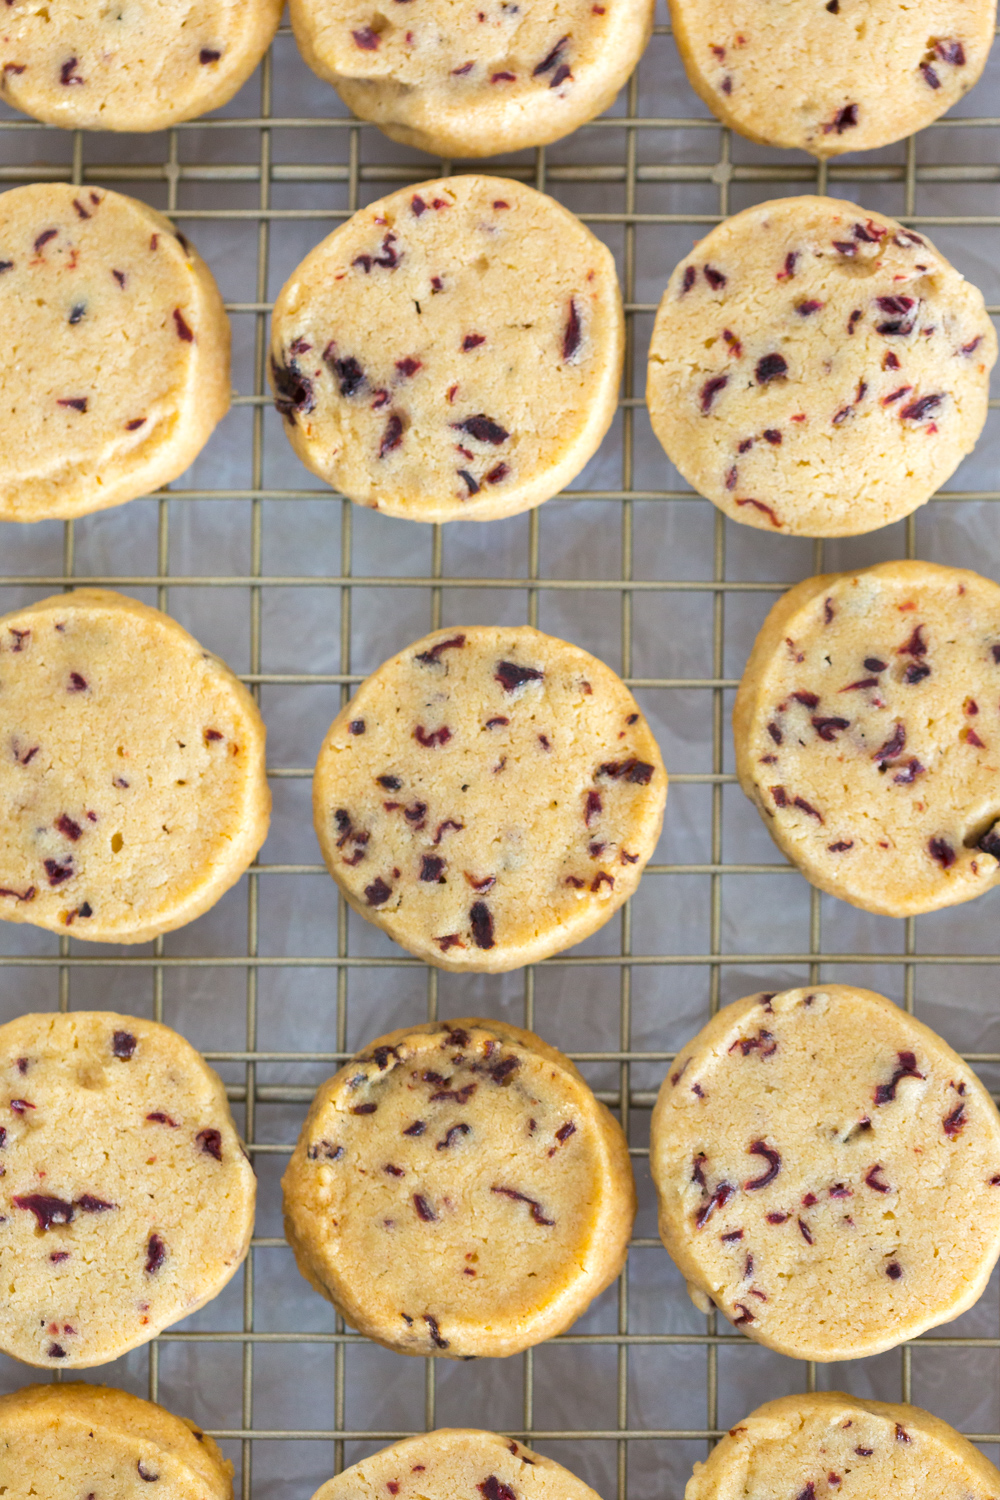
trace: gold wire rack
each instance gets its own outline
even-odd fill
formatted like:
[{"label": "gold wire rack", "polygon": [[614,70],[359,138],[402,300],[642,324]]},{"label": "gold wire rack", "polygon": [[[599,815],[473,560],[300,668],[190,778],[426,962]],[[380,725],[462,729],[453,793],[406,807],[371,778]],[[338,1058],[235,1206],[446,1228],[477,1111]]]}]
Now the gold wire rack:
[{"label": "gold wire rack", "polygon": [[[636,943],[635,899],[597,942],[491,985],[457,986],[357,929],[319,860],[260,858],[234,897],[242,935],[237,944],[162,939],[141,949],[112,952],[11,928],[0,934],[1,988],[17,1013],[42,986],[51,1005],[102,1004],[100,985],[126,987],[133,1007],[174,1024],[173,986],[239,983],[242,1045],[202,1049],[223,1072],[268,1204],[233,1297],[92,1378],[125,1384],[205,1421],[200,1402],[229,1416],[207,1426],[234,1459],[241,1500],[306,1500],[321,1479],[383,1443],[436,1424],[497,1426],[560,1457],[616,1500],[680,1494],[689,1468],[742,1412],[724,1394],[725,1371],[763,1353],[717,1318],[687,1310],[678,1278],[663,1288],[664,1318],[650,1320],[648,1286],[638,1318],[629,1285],[642,1254],[664,1264],[645,1178],[649,1108],[675,1049],[720,1003],[756,988],[865,974],[914,1011],[924,979],[989,968],[976,995],[996,970],[996,896],[975,903],[956,942],[920,941],[917,920],[871,925],[853,945],[823,938],[832,907],[776,857],[725,858],[747,843],[731,832],[726,810],[740,800],[728,750],[728,707],[750,639],[746,631],[783,587],[831,563],[831,547],[769,544],[763,572],[731,567],[734,528],[684,486],[661,487],[666,465],[638,461],[645,432],[641,367],[656,300],[640,300],[639,236],[679,234],[665,270],[711,225],[753,198],[790,191],[848,192],[932,232],[996,229],[1000,212],[921,213],[921,195],[950,185],[976,189],[975,207],[1000,206],[1000,116],[951,115],[900,148],[830,165],[746,147],[705,113],[643,113],[647,101],[695,103],[682,86],[658,87],[660,72],[679,78],[669,26],[659,25],[646,58],[613,112],[579,131],[584,150],[540,149],[487,169],[522,179],[565,200],[617,250],[629,331],[621,411],[611,444],[619,472],[525,517],[478,530],[477,553],[454,551],[438,525],[384,568],[358,567],[359,514],[293,467],[268,464],[283,439],[271,423],[266,377],[267,320],[275,287],[273,237],[288,224],[308,227],[285,271],[321,236],[382,191],[454,169],[398,149],[342,112],[329,92],[321,115],[276,113],[276,71],[297,66],[287,25],[259,70],[259,114],[247,113],[250,85],[225,112],[147,139],[64,133],[3,112],[0,185],[52,180],[101,183],[152,200],[202,240],[211,228],[240,237],[253,277],[226,305],[241,336],[247,388],[233,396],[250,456],[246,483],[211,465],[137,506],[155,507],[155,570],[127,566],[136,549],[110,546],[121,511],[65,525],[34,553],[4,537],[0,592],[5,608],[53,589],[100,584],[138,593],[168,610],[197,596],[230,615],[244,611],[245,682],[280,710],[290,689],[321,689],[333,712],[363,677],[351,648],[364,599],[422,598],[422,629],[399,628],[392,649],[478,600],[548,629],[547,603],[614,620],[621,674],[643,700],[698,693],[709,706],[692,769],[673,774],[665,837],[640,893],[662,905],[682,878],[694,882],[699,915],[689,942]],[[313,1297],[297,1327],[271,1327],[275,1261],[284,1280],[298,1276],[276,1222],[277,1179],[316,1083],[379,1026],[350,1019],[355,983],[405,988],[409,1016],[504,1012],[566,1047],[628,1130],[644,1203],[628,1267],[594,1318],[503,1368],[514,1406],[492,1375],[467,1409],[451,1384],[443,1416],[441,1362],[423,1360],[421,1397],[402,1424],[379,1426],[375,1385],[406,1361],[351,1367],[365,1343]],[[976,1380],[991,1419],[969,1435],[984,1446],[1000,1444],[1000,1329],[995,1281],[977,1321],[906,1344],[895,1354],[837,1371],[839,1383],[875,1364],[866,1392],[906,1401],[915,1395],[915,1368],[941,1370],[929,1385]],[[324,590],[339,649],[337,671],[266,670],[267,602],[282,590]],[[636,673],[635,615],[653,598],[708,611],[703,675]],[[262,1038],[262,985],[297,974],[328,1006],[327,1047],[269,1047]],[[788,900],[801,904],[806,940],[772,951],[734,941],[726,883],[760,876],[762,914]],[[339,565],[323,570],[268,568],[268,533],[290,505],[319,503],[328,537],[339,538]],[[327,950],[261,939],[275,894],[283,881],[322,883]],[[178,517],[204,502],[239,507],[220,522],[227,564],[204,572],[172,566]],[[291,1427],[260,1362],[280,1348],[287,1383],[308,1380],[310,1351],[321,1351],[326,1421]],[[610,1019],[583,1047],[553,1033],[546,982],[554,974],[562,1001],[597,976]],[[598,564],[574,570],[560,563],[545,529],[568,506],[603,533]],[[677,548],[704,557],[701,573],[659,564],[646,577],[643,527],[675,510]],[[761,1364],[745,1409],[770,1396],[825,1383],[825,1372],[773,1356]],[[658,982],[666,1017],[675,978],[701,995],[685,1019],[635,1028],[637,985]],[[671,859],[671,814],[688,787],[705,834],[699,858]],[[1000,499],[1000,488],[948,489],[930,505],[949,513]],[[573,1371],[601,1385],[601,1411],[579,1391],[553,1406],[551,1390]],[[312,775],[309,763],[270,765],[277,801]],[[222,1359],[229,1401],[215,1401],[198,1358],[206,1348]],[[894,546],[843,561],[918,552],[917,517],[894,531]],[[682,1391],[684,1420],[653,1398],[659,1388]],[[482,570],[517,545],[522,554],[504,575]],[[1000,573],[1000,545],[988,556],[953,559]],[[4,1389],[24,1383],[25,1370],[0,1361]],[[964,1051],[981,1068],[1000,1063],[1000,1050]],[[975,160],[960,160],[971,140],[992,142]],[[501,527],[514,541],[489,550]],[[289,815],[309,817],[301,796]],[[974,100],[991,102],[987,79]]]}]

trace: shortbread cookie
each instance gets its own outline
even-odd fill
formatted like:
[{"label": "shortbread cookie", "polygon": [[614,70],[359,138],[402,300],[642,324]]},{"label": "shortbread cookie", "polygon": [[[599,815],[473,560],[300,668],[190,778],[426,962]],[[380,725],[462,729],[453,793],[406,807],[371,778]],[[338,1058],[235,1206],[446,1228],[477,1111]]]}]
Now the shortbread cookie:
[{"label": "shortbread cookie", "polygon": [[84,1368],[115,1360],[214,1298],[231,1279],[247,1253],[254,1218],[255,1178],[237,1137],[221,1080],[182,1036],[164,1026],[108,1012],[24,1015],[0,1028],[0,1266],[5,1292],[0,1308],[0,1349],[36,1367]]},{"label": "shortbread cookie", "polygon": [[253,698],[221,660],[207,652],[171,618],[136,601],[106,590],[84,589],[52,597],[0,618],[0,699],[3,705],[0,745],[0,917],[99,942],[139,943],[188,923],[205,911],[241,877],[267,835],[270,805],[264,762],[265,730]]},{"label": "shortbread cookie", "polygon": [[197,1426],[151,1403],[116,1389],[78,1383],[30,1386],[0,1398],[0,1491],[7,1500],[82,1500],[145,1500],[151,1492],[146,1486],[159,1481],[158,1494],[173,1500],[232,1500],[232,1464],[224,1459],[215,1442]]},{"label": "shortbread cookie", "polygon": [[466,1429],[440,1429],[396,1443],[368,1457],[322,1485],[312,1500],[364,1500],[383,1493],[399,1496],[399,1500],[454,1500],[455,1495],[483,1496],[485,1500],[599,1500],[594,1491],[563,1466],[514,1440],[490,1432]]},{"label": "shortbread cookie", "polygon": [[725,1008],[681,1051],[663,1085],[653,1114],[650,1164],[659,1199],[661,1238],[702,1306],[706,1297],[751,1338],[794,1358],[827,1361],[874,1355],[962,1314],[981,1296],[1000,1253],[1000,1115],[977,1077],[935,1033],[874,992],[838,985],[748,997]]},{"label": "shortbread cookie", "polygon": [[997,882],[1000,862],[1000,587],[970,571],[902,560],[851,573],[816,576],[791,589],[772,609],[755,643],[738,692],[734,712],[736,768],[743,790],[755,802],[777,844],[815,886],[872,912],[901,917],[969,900]]},{"label": "shortbread cookie", "polygon": [[318,246],[297,268],[277,299],[272,320],[271,381],[287,435],[300,458],[313,472],[352,499],[390,515],[431,522],[458,518],[486,520],[513,514],[544,502],[572,480],[596,451],[615,413],[623,354],[623,311],[612,255],[571,213],[543,193],[506,179],[469,175],[419,184],[364,208]]},{"label": "shortbread cookie", "polygon": [[972,450],[987,418],[989,372],[996,358],[997,340],[982,297],[924,237],[851,203],[811,196],[767,202],[742,212],[715,228],[672,274],[656,318],[649,357],[647,399],[654,432],[683,476],[731,518],[782,535],[836,536],[864,533],[898,520],[924,503]]},{"label": "shortbread cookie", "polygon": [[563,137],[607,108],[631,75],[652,33],[653,0],[566,0],[558,8],[530,0],[514,5],[495,0],[484,10],[456,8],[446,0],[425,0],[413,13],[378,13],[362,0],[291,0],[291,20],[302,56],[315,73],[332,84],[355,114],[376,124],[392,139],[444,157],[481,157],[545,144]]},{"label": "shortbread cookie", "polygon": [[183,9],[149,0],[82,7],[71,0],[46,0],[46,4],[17,3],[5,17],[0,40],[0,99],[44,122],[68,128],[154,132],[203,114],[229,101],[254,70],[269,46],[280,19],[282,0],[186,0]]},{"label": "shortbread cookie", "polygon": [[[230,405],[229,326],[219,291],[207,266],[166,218],[134,199],[103,190],[53,183],[16,188],[0,196],[0,318],[4,331],[0,362],[0,519],[24,521],[74,517],[134,499],[178,477],[193,461]],[[40,11],[25,4],[4,17],[8,27],[23,13],[35,25]]]},{"label": "shortbread cookie", "polygon": [[313,788],[314,821],[325,861],[349,903],[411,953],[441,968],[497,972],[538,961],[592,934],[633,893],[659,836],[668,782],[657,745],[630,692],[610,669],[581,649],[527,627],[473,627],[434,631],[379,667],[332,724],[317,760]]},{"label": "shortbread cookie", "polygon": [[511,1355],[565,1330],[623,1269],[636,1205],[633,1177],[623,1130],[567,1058],[533,1034],[495,1021],[467,1019],[405,1028],[378,1039],[318,1090],[283,1181],[286,1234],[303,1275],[362,1333],[404,1354],[455,1357]]},{"label": "shortbread cookie", "polygon": [[790,1497],[836,1496],[840,1500],[882,1500],[886,1495],[907,1496],[909,1500],[993,1500],[1000,1489],[1000,1473],[973,1444],[946,1423],[916,1406],[869,1401],[835,1391],[782,1397],[758,1408],[725,1435],[704,1463],[697,1463],[685,1490],[685,1500],[786,1500]]},{"label": "shortbread cookie", "polygon": [[884,0],[831,0],[775,7],[763,0],[670,0],[674,34],[692,87],[724,124],[763,144],[803,149],[821,158],[882,147],[923,128],[951,108],[980,78],[993,41],[996,0],[932,0],[919,6],[887,5]]}]

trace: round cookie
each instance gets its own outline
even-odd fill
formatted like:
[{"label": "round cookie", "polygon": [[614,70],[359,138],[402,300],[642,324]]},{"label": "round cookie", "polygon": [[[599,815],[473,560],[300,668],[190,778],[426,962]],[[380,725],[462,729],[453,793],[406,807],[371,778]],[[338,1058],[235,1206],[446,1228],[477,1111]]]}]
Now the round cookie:
[{"label": "round cookie", "polygon": [[923,236],[848,202],[806,195],[759,204],[723,222],[675,269],[659,306],[649,353],[647,401],[654,430],[670,459],[691,484],[734,520],[784,535],[832,536],[862,534],[898,520],[925,502],[973,448],[986,420],[989,372],[996,358],[997,340],[982,297]]},{"label": "round cookie", "polygon": [[145,132],[165,129],[225,104],[251,75],[269,46],[281,16],[282,0],[186,0],[182,10],[153,0],[129,0],[123,4],[82,7],[71,0],[46,0],[45,6],[18,4],[6,17],[0,40],[0,99],[42,121],[67,128]]},{"label": "round cookie", "polygon": [[355,115],[376,123],[389,138],[443,157],[481,157],[549,143],[563,137],[610,106],[636,66],[652,32],[653,0],[566,0],[557,8],[526,0],[515,6],[494,0],[483,10],[457,9],[447,0],[426,0],[414,14],[373,16],[371,6],[356,0],[291,0],[291,21],[302,56],[315,73],[332,84]]},{"label": "round cookie", "polygon": [[16,188],[0,196],[0,316],[5,330],[0,369],[0,520],[30,521],[73,517],[135,499],[178,477],[193,461],[230,405],[230,331],[220,294],[208,267],[166,218],[134,199],[102,190],[53,183]]},{"label": "round cookie", "polygon": [[910,1500],[993,1500],[1000,1489],[1000,1473],[973,1444],[946,1423],[915,1406],[864,1400],[835,1391],[782,1397],[762,1405],[726,1434],[704,1463],[696,1463],[684,1500],[785,1500],[792,1495],[850,1500],[881,1500],[885,1495],[906,1496]]},{"label": "round cookie", "polygon": [[144,1486],[158,1481],[170,1500],[232,1500],[232,1468],[212,1439],[199,1428],[156,1405],[116,1389],[79,1383],[30,1386],[0,1397],[0,1490],[7,1500],[31,1500],[43,1494],[47,1500],[79,1500],[90,1484],[103,1500],[139,1500],[150,1493]]},{"label": "round cookie", "polygon": [[330,727],[317,761],[313,785],[313,817],[324,860],[351,906],[418,958],[444,969],[499,972],[538,961],[577,943],[604,924],[635,890],[660,833],[668,780],[655,740],[628,689],[608,667],[577,647],[527,627],[483,627],[434,631],[382,665],[361,687]]},{"label": "round cookie", "polygon": [[713,1304],[753,1339],[793,1358],[828,1361],[875,1355],[959,1315],[978,1301],[1000,1253],[1000,1115],[973,1071],[933,1032],[878,994],[848,986],[832,985],[749,997],[726,1007],[680,1052],[660,1091],[652,1121],[650,1167],[658,1195],[660,1236],[705,1311]]},{"label": "round cookie", "polygon": [[286,433],[306,467],[353,500],[391,515],[432,522],[459,518],[485,520],[511,515],[544,502],[572,480],[598,448],[616,409],[624,346],[622,305],[612,254],[569,211],[545,195],[508,179],[464,175],[405,188],[357,213],[307,256],[283,288],[272,315],[271,381]]},{"label": "round cookie", "polygon": [[465,1429],[440,1429],[395,1443],[365,1459],[328,1481],[315,1494],[312,1500],[358,1500],[387,1491],[403,1500],[453,1500],[454,1495],[483,1496],[485,1500],[599,1500],[594,1491],[563,1466],[511,1439],[490,1432]]},{"label": "round cookie", "polygon": [[213,1299],[232,1278],[247,1253],[254,1219],[255,1177],[236,1134],[221,1080],[184,1038],[165,1026],[106,1011],[26,1015],[0,1028],[0,1268],[6,1292],[0,1310],[0,1350],[32,1365],[53,1369],[90,1367],[116,1359]]},{"label": "round cookie", "polygon": [[183,925],[207,910],[240,878],[266,837],[271,806],[264,761],[265,730],[253,698],[224,663],[204,649],[171,617],[109,590],[83,589],[46,599],[0,618],[0,692],[4,706],[0,758],[0,918],[94,941],[138,944]]},{"label": "round cookie", "polygon": [[379,1039],[319,1089],[283,1180],[286,1234],[302,1274],[361,1332],[387,1347],[412,1355],[504,1357],[519,1352],[565,1330],[617,1276],[623,1267],[637,1203],[624,1132],[567,1058],[533,1034],[495,1021],[471,1019],[399,1029]]},{"label": "round cookie", "polygon": [[815,4],[774,7],[760,0],[669,0],[675,38],[692,87],[722,122],[753,140],[770,145],[803,149],[820,158],[877,148],[906,137],[944,114],[974,85],[982,73],[993,40],[996,0],[930,0],[913,8],[880,0],[829,0]]},{"label": "round cookie", "polygon": [[996,883],[1000,869],[1000,587],[972,572],[918,561],[897,561],[854,572],[813,577],[792,589],[773,606],[754,645],[738,691],[733,716],[737,771],[742,789],[757,806],[776,844],[815,886],[869,911],[903,917],[972,899]]}]

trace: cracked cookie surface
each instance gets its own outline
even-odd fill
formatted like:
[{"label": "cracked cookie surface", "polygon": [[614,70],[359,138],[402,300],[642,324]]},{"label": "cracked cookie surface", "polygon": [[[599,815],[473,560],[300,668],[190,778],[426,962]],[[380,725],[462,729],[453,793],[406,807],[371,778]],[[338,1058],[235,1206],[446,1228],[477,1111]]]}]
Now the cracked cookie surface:
[{"label": "cracked cookie surface", "polygon": [[835,1391],[783,1397],[759,1407],[726,1434],[705,1462],[696,1463],[684,1500],[785,1500],[794,1494],[801,1500],[825,1500],[834,1496],[847,1500],[879,1500],[886,1495],[905,1495],[915,1500],[993,1500],[1000,1489],[1000,1473],[971,1442],[947,1424],[916,1406],[867,1401]]},{"label": "cracked cookie surface", "polygon": [[231,671],[167,615],[108,590],[82,589],[45,600],[0,618],[0,692],[4,704],[0,760],[0,917],[92,941],[139,943],[188,923],[212,906],[241,876],[267,835],[270,805],[264,762],[265,730],[253,698]]},{"label": "cracked cookie surface", "polygon": [[649,352],[647,398],[652,425],[668,456],[688,481],[732,519],[778,535],[838,536],[865,533],[898,520],[926,502],[972,450],[986,421],[990,373],[998,343],[981,295],[927,240],[886,217],[828,197],[808,196],[767,202],[739,213],[715,228],[673,272],[658,311]]},{"label": "cracked cookie surface", "polygon": [[627,80],[652,34],[653,0],[561,0],[543,6],[538,0],[483,0],[482,7],[457,7],[446,0],[425,0],[411,12],[380,13],[364,0],[291,0],[291,20],[302,55],[313,71],[333,85],[350,108],[363,119],[375,122],[390,138],[444,157],[476,157],[523,149],[559,139],[608,108]]},{"label": "cracked cookie surface", "polygon": [[270,377],[287,436],[307,468],[358,503],[413,520],[496,519],[539,505],[571,481],[597,449],[614,416],[623,356],[623,313],[613,257],[573,214],[545,195],[508,179],[471,175],[420,183],[362,209],[307,256],[279,294],[272,320]]},{"label": "cracked cookie surface", "polygon": [[532,1033],[490,1020],[467,1019],[401,1029],[376,1040],[319,1089],[283,1181],[286,1232],[303,1275],[360,1331],[386,1346],[411,1355],[508,1356],[566,1329],[619,1273],[624,1263],[635,1210],[634,1181],[623,1131],[567,1058]]},{"label": "cracked cookie surface", "polygon": [[0,99],[42,121],[66,128],[124,131],[155,131],[195,117],[226,103],[252,74],[273,38],[282,11],[282,0],[184,0],[181,6],[157,0],[121,0],[117,4],[80,6],[71,0],[48,0],[43,4],[21,2],[7,12],[0,38]]},{"label": "cracked cookie surface", "polygon": [[353,907],[411,953],[441,968],[498,972],[531,963],[577,943],[601,926],[635,890],[660,833],[668,779],[655,741],[630,692],[609,668],[579,648],[528,627],[468,627],[435,631],[382,665],[362,686],[331,726],[319,755],[312,786],[316,833],[328,868]]},{"label": "cracked cookie surface", "polygon": [[737,776],[778,846],[814,885],[871,912],[903,917],[970,900],[997,883],[1000,862],[1000,587],[969,571],[914,561],[898,561],[851,573],[821,575],[798,584],[773,607],[756,641],[737,695],[733,718]]},{"label": "cracked cookie surface", "polygon": [[958,1316],[980,1298],[1000,1252],[1000,1117],[976,1075],[940,1037],[887,1000],[871,991],[834,985],[749,997],[723,1009],[678,1055],[660,1091],[652,1120],[651,1171],[658,1192],[660,1234],[702,1308],[715,1304],[746,1335],[793,1358],[829,1361],[874,1355]]},{"label": "cracked cookie surface", "polygon": [[29,1364],[50,1369],[83,1368],[115,1360],[214,1298],[235,1273],[247,1252],[254,1217],[255,1178],[237,1137],[221,1081],[183,1037],[161,1025],[105,1011],[26,1015],[0,1028],[0,1269],[6,1291],[0,1311],[0,1349]]},{"label": "cracked cookie surface", "polygon": [[776,6],[757,0],[670,0],[674,34],[692,86],[717,117],[750,139],[776,146],[804,149],[821,158],[878,148],[919,130],[951,108],[977,81],[987,60],[994,35],[995,0],[929,0],[917,7],[879,0],[817,0]]},{"label": "cracked cookie surface", "polygon": [[73,517],[135,499],[178,477],[195,459],[230,405],[230,329],[219,291],[205,262],[165,217],[132,198],[99,189],[52,183],[17,188],[0,195],[0,311],[5,333],[0,359],[0,520],[30,521]]}]

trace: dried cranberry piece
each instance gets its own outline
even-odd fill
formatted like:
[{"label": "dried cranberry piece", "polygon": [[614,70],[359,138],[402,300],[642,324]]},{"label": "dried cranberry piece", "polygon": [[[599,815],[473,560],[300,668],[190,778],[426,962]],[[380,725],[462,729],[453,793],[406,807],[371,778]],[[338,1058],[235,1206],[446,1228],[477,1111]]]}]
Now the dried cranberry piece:
[{"label": "dried cranberry piece", "polygon": [[82,834],[82,827],[66,814],[61,814],[55,821],[55,828],[71,841],[78,841]]},{"label": "dried cranberry piece", "polygon": [[365,382],[366,378],[363,369],[354,357],[350,356],[342,359],[333,360],[333,367],[338,378],[340,394],[346,397],[354,396]]},{"label": "dried cranberry piece", "polygon": [[564,333],[562,347],[562,357],[564,362],[569,360],[579,348],[582,338],[581,324],[575,299],[571,298],[569,304],[569,308],[566,327]]},{"label": "dried cranberry piece", "polygon": [[910,403],[900,411],[900,419],[922,422],[940,407],[944,399],[943,394],[929,394]]},{"label": "dried cranberry piece", "polygon": [[442,882],[443,873],[445,866],[445,860],[437,856],[425,854],[422,858],[419,878],[421,882]]},{"label": "dried cranberry piece", "polygon": [[966,1122],[964,1118],[966,1104],[962,1103],[948,1116],[943,1120],[943,1130],[946,1135],[953,1138],[959,1134]]},{"label": "dried cranberry piece", "polygon": [[444,1338],[441,1334],[438,1322],[436,1318],[429,1314],[424,1314],[424,1321],[428,1326],[432,1342],[437,1348],[444,1349],[449,1347],[449,1341]]},{"label": "dried cranberry piece", "polygon": [[888,740],[873,754],[872,759],[880,763],[880,768],[884,768],[889,762],[901,754],[906,744],[906,731],[902,722],[897,721],[892,734]]},{"label": "dried cranberry piece", "polygon": [[[442,726],[435,730],[429,732],[421,725],[417,725],[413,732],[413,736],[419,744],[426,748],[433,748],[439,745],[444,746],[451,738],[451,730],[446,726]],[[422,805],[425,813],[426,806]]]},{"label": "dried cranberry piece", "polygon": [[877,1085],[874,1092],[874,1102],[877,1106],[881,1106],[888,1102],[895,1100],[897,1087],[900,1080],[905,1077],[913,1077],[922,1080],[925,1076],[917,1070],[915,1054],[910,1051],[898,1051],[897,1055],[899,1064],[889,1083]]},{"label": "dried cranberry piece", "polygon": [[716,1210],[725,1206],[733,1196],[736,1190],[732,1185],[726,1182],[721,1182],[717,1187],[707,1203],[701,1207],[695,1217],[695,1224],[698,1229],[702,1229]]},{"label": "dried cranberry piece", "polygon": [[437,663],[445,650],[462,648],[466,642],[466,635],[459,634],[437,643],[426,651],[417,654],[414,659],[426,665]]},{"label": "dried cranberry piece", "polygon": [[455,430],[464,431],[477,440],[494,446],[502,444],[509,438],[510,434],[504,427],[485,414],[480,413],[472,416],[459,423],[451,424]]},{"label": "dried cranberry piece", "polygon": [[872,657],[866,657],[863,664],[865,669],[870,672],[879,673],[886,670],[887,664],[878,658]]},{"label": "dried cranberry piece", "polygon": [[540,1226],[549,1227],[554,1226],[555,1222],[544,1215],[539,1201],[514,1189],[493,1184],[491,1191],[494,1195],[504,1196],[516,1202],[522,1202],[529,1205],[532,1220]]},{"label": "dried cranberry piece", "polygon": [[495,945],[493,919],[487,904],[481,900],[472,904],[469,915],[473,940],[478,948],[485,950],[492,949]]},{"label": "dried cranberry piece", "polygon": [[494,674],[495,680],[501,684],[505,692],[511,693],[528,682],[541,681],[544,677],[544,671],[506,661],[500,661]]},{"label": "dried cranberry piece", "polygon": [[450,1148],[462,1137],[471,1133],[471,1127],[464,1122],[460,1122],[449,1128],[444,1138],[435,1144],[438,1151]]},{"label": "dried cranberry piece", "polygon": [[816,730],[819,737],[824,741],[831,742],[835,740],[838,733],[849,727],[851,721],[838,717],[821,717],[813,716],[811,720],[812,725]]},{"label": "dried cranberry piece", "polygon": [[435,1222],[437,1219],[437,1215],[425,1197],[420,1194],[413,1194],[413,1204],[419,1218],[424,1222]]},{"label": "dried cranberry piece", "polygon": [[784,378],[787,374],[788,367],[787,362],[781,354],[775,352],[764,356],[758,361],[755,370],[755,377],[758,384],[762,385],[778,378]]},{"label": "dried cranberry piece", "polygon": [[60,69],[60,83],[65,86],[81,86],[85,84],[85,80],[75,71],[78,66],[78,58],[74,56],[63,63]]},{"label": "dried cranberry piece", "polygon": [[391,894],[391,887],[379,876],[370,885],[365,888],[364,892],[368,905],[375,907],[382,905],[388,900]]},{"label": "dried cranberry piece", "polygon": [[977,846],[981,851],[991,855],[1000,862],[1000,832],[995,825],[980,840]]},{"label": "dried cranberry piece", "polygon": [[765,1159],[768,1164],[767,1168],[761,1176],[747,1181],[744,1185],[745,1190],[755,1190],[764,1188],[774,1181],[780,1171],[781,1159],[780,1154],[774,1149],[769,1147],[761,1140],[756,1140],[747,1148],[749,1153],[758,1155]]},{"label": "dried cranberry piece", "polygon": [[276,393],[274,404],[280,415],[294,424],[297,415],[311,412],[316,405],[312,380],[303,373],[294,357],[281,365],[272,355],[271,368],[273,381]]},{"label": "dried cranberry piece", "polygon": [[870,1168],[864,1179],[866,1184],[875,1191],[882,1193],[888,1193],[892,1191],[891,1185],[877,1180],[882,1169],[880,1164],[876,1164]]},{"label": "dried cranberry piece", "polygon": [[728,375],[722,375],[708,379],[702,387],[699,399],[701,411],[706,414],[710,411],[716,395],[728,385]]},{"label": "dried cranberry piece", "polygon": [[89,1194],[84,1194],[77,1200],[75,1206],[85,1213],[93,1214],[116,1210],[118,1205]]},{"label": "dried cranberry piece", "polygon": [[41,1194],[30,1194],[11,1198],[15,1207],[33,1213],[36,1219],[38,1231],[44,1232],[56,1225],[70,1224],[74,1218],[74,1207],[72,1203],[53,1196]]},{"label": "dried cranberry piece", "polygon": [[831,122],[824,123],[823,128],[824,135],[835,131],[839,136],[846,130],[858,125],[858,104],[850,103],[839,110]]},{"label": "dried cranberry piece", "polygon": [[198,1132],[195,1138],[202,1152],[221,1162],[222,1158],[222,1139],[221,1132],[214,1128],[205,1128]]},{"label": "dried cranberry piece", "polygon": [[381,460],[401,445],[403,434],[403,425],[401,417],[396,413],[391,413],[381,439],[378,456]]},{"label": "dried cranberry piece", "polygon": [[561,59],[561,55],[571,39],[568,34],[560,38],[542,61],[533,69],[532,77],[539,77],[556,68]]},{"label": "dried cranberry piece", "polygon": [[167,1248],[161,1237],[154,1232],[148,1240],[146,1260],[144,1269],[147,1274],[154,1274],[162,1267],[167,1255]]},{"label": "dried cranberry piece", "polygon": [[932,670],[929,664],[925,663],[913,663],[906,668],[903,679],[907,685],[915,685],[930,675]]},{"label": "dried cranberry piece", "polygon": [[928,850],[931,856],[944,870],[955,864],[957,857],[955,850],[945,839],[938,837],[931,839],[928,844]]},{"label": "dried cranberry piece", "polygon": [[356,45],[362,50],[371,51],[377,50],[380,40],[379,34],[374,31],[369,25],[352,32],[352,37]]},{"label": "dried cranberry piece", "polygon": [[703,268],[703,272],[711,287],[715,290],[722,289],[727,283],[727,277],[721,272],[707,264]]}]

